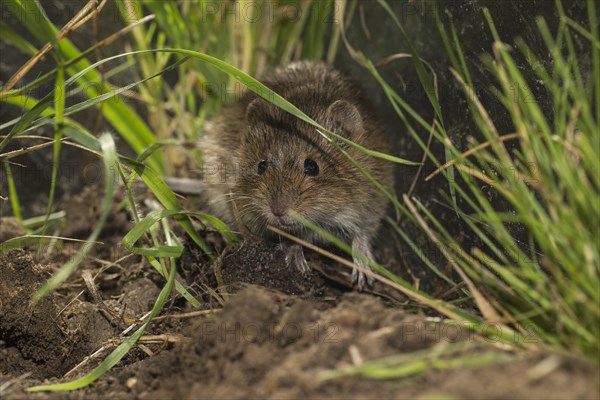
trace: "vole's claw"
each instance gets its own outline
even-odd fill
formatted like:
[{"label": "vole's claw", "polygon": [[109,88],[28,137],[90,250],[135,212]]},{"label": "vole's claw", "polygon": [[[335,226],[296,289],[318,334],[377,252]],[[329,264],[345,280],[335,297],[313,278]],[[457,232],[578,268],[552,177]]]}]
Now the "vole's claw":
[{"label": "vole's claw", "polygon": [[353,268],[351,277],[351,281],[352,285],[356,287],[359,291],[362,291],[364,287],[365,280],[364,273],[363,273],[359,271],[355,268]]},{"label": "vole's claw", "polygon": [[[363,258],[359,256],[361,255],[372,261],[373,259],[370,246],[368,239],[365,236],[359,235],[354,238],[352,243],[353,259],[354,264],[365,270],[372,271],[367,262],[363,261]],[[352,284],[355,285],[358,290],[362,291],[367,284],[371,286],[374,282],[373,276],[365,273],[356,268],[354,268],[352,272]]]},{"label": "vole's claw", "polygon": [[286,254],[285,257],[286,265],[289,267],[294,267],[298,269],[303,275],[307,275],[311,269],[304,255],[302,246],[297,244],[293,244],[285,249]]},{"label": "vole's claw", "polygon": [[[372,276],[360,271],[356,267],[352,271],[352,284],[361,292],[367,285],[370,286],[374,284],[374,279]],[[356,258],[352,261],[356,264],[362,268],[371,271],[373,270],[366,264]]]}]

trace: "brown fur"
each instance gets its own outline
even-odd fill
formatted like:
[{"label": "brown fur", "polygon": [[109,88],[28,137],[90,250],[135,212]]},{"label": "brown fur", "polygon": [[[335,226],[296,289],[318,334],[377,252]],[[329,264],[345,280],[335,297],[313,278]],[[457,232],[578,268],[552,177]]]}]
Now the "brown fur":
[{"label": "brown fur", "polygon": [[[211,151],[206,153],[205,180],[209,184],[212,210],[230,224],[235,222],[233,202],[241,220],[242,227],[257,235],[267,235],[266,224],[272,225],[313,242],[320,240],[312,232],[288,217],[277,218],[272,210],[293,210],[346,240],[354,240],[360,236],[370,251],[369,244],[385,211],[387,200],[356,167],[313,127],[249,92],[240,101],[228,108],[206,128],[206,140],[214,150],[219,147],[222,151]],[[391,151],[386,134],[372,107],[356,83],[324,63],[303,61],[277,68],[264,82],[268,86],[325,127],[367,148],[382,152]],[[392,188],[392,164],[383,160],[368,156],[350,146],[343,146],[346,151],[376,179],[388,189]],[[305,159],[312,159],[318,164],[319,172],[315,177],[304,174]],[[268,162],[263,174],[258,174],[258,164],[262,159]]]}]

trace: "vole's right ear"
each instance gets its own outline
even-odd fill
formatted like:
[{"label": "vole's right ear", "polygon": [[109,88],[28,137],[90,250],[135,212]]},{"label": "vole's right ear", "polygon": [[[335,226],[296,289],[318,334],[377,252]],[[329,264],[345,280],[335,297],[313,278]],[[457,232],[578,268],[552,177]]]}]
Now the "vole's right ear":
[{"label": "vole's right ear", "polygon": [[342,130],[338,133],[350,138],[354,136],[360,135],[364,132],[364,128],[361,115],[356,106],[344,100],[337,100],[328,107],[325,113],[325,117],[330,129],[335,130]]}]

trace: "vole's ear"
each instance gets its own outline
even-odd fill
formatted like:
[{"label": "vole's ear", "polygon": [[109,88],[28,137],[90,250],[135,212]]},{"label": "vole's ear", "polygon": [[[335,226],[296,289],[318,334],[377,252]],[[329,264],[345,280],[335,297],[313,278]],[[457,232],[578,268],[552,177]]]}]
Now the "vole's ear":
[{"label": "vole's ear", "polygon": [[260,98],[256,98],[250,102],[246,109],[245,116],[246,120],[250,126],[254,126],[260,123],[264,117],[267,113],[267,105],[265,101]]},{"label": "vole's ear", "polygon": [[356,106],[344,100],[337,100],[328,107],[325,113],[327,127],[338,133],[348,137],[359,135],[364,131],[362,117]]}]

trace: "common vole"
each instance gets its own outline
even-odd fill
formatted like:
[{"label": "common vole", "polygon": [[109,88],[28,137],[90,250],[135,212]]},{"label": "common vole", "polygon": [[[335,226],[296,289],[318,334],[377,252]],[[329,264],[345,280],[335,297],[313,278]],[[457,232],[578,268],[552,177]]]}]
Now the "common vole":
[{"label": "common vole", "polygon": [[[337,236],[352,243],[353,253],[359,252],[372,259],[371,242],[385,212],[387,199],[355,166],[312,126],[296,118],[249,91],[207,126],[205,134],[206,149],[204,171],[204,178],[209,190],[210,205],[214,213],[228,223],[241,222],[241,228],[260,236],[273,235],[265,226],[271,225],[313,243],[322,243],[323,239],[290,216],[288,211],[293,210]],[[302,61],[285,65],[274,70],[262,83],[282,96],[325,127],[367,148],[382,152],[390,152],[387,136],[371,105],[357,83],[325,63],[308,61]],[[344,144],[344,149],[364,168],[386,188],[392,189],[392,163],[365,154]],[[301,246],[287,244],[285,261],[305,272],[310,270]],[[366,275],[355,269],[352,275],[353,282],[360,288],[364,287]],[[354,262],[365,269],[369,266],[354,256]]]}]

